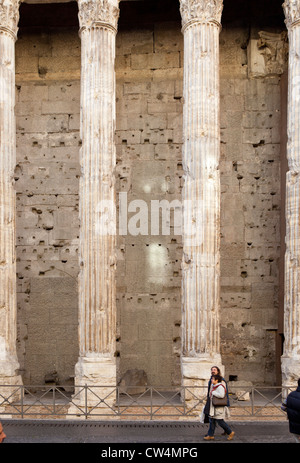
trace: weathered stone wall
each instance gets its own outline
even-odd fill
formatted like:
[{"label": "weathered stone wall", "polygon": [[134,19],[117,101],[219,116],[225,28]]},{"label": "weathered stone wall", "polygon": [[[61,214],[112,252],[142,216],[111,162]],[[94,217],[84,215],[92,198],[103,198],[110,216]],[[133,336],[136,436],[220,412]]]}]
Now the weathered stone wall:
[{"label": "weathered stone wall", "polygon": [[[45,376],[55,370],[63,384],[74,375],[74,366],[78,358],[77,315],[78,238],[79,234],[78,218],[80,75],[80,41],[77,28],[36,31],[21,30],[16,44],[17,120],[17,166],[16,171],[17,213],[18,349],[24,382],[42,384]],[[280,203],[280,75],[268,72],[259,76],[249,75],[249,27],[234,28],[224,25],[220,36],[221,118],[221,353],[227,376],[232,375],[258,383],[275,381],[275,335],[277,330]],[[116,143],[117,147],[117,193],[126,193],[128,207],[135,200],[143,200],[148,207],[150,228],[151,199],[181,200],[182,86],[183,44],[180,20],[177,16],[167,21],[158,18],[132,27],[121,21],[116,43],[117,111]],[[150,385],[171,385],[180,383],[181,262],[182,252],[180,236],[174,234],[154,236],[150,234],[134,236],[127,230],[127,234],[118,236],[117,289],[118,328],[117,349],[119,378],[129,369],[140,368],[146,372]],[[138,210],[128,211],[128,221],[136,216]]]},{"label": "weathered stone wall", "polygon": [[17,100],[16,105],[17,127],[17,166],[15,172],[15,187],[17,194],[17,271],[18,293],[18,334],[19,360],[25,383],[43,384],[45,376],[55,372],[61,382],[66,383],[74,374],[74,366],[78,357],[78,323],[77,306],[78,244],[79,228],[78,213],[79,153],[80,71],[80,41],[76,30],[37,32],[21,32],[16,45],[16,68]]},{"label": "weathered stone wall", "polygon": [[[224,26],[220,38],[221,92],[221,181],[222,188],[221,207],[221,308],[221,319],[222,359],[226,367],[226,374],[255,382],[274,383],[276,379],[275,362],[275,339],[278,326],[278,298],[280,243],[281,187],[280,180],[280,123],[281,111],[280,88],[280,75],[286,64],[283,58],[271,72],[263,64],[259,76],[255,64],[262,57],[257,46],[259,38],[257,33],[253,33],[254,39],[250,40],[247,29],[229,29]],[[281,38],[276,36],[279,44],[284,44]],[[248,54],[252,46],[252,57]]]},{"label": "weathered stone wall", "polygon": [[[129,228],[126,236],[120,237],[119,261],[117,266],[118,278],[118,302],[119,306],[118,327],[120,338],[120,377],[129,369],[135,368],[145,370],[149,384],[160,385],[177,384],[180,380],[180,327],[181,315],[180,300],[181,272],[180,268],[182,251],[180,235],[175,235],[172,227],[169,235],[157,236],[151,234],[151,220],[150,213],[153,200],[180,200],[182,168],[181,157],[182,129],[182,39],[179,23],[164,23],[159,21],[154,25],[130,31],[120,30],[117,37],[117,175],[118,181],[117,190],[127,194],[128,206],[135,199],[144,201],[149,213],[148,228],[146,236],[133,236]],[[128,221],[136,215],[128,212]]]}]

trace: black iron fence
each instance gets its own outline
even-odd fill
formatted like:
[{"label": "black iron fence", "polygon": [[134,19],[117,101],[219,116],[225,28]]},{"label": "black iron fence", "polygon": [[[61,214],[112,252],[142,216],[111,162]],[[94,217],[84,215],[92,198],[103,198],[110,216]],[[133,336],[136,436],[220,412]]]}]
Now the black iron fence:
[{"label": "black iron fence", "polygon": [[[129,386],[125,389],[118,386],[78,386],[74,389],[69,386],[53,385],[46,386],[0,385],[0,417],[43,419],[51,418],[108,419],[149,419],[198,420],[206,401],[207,387],[193,386],[183,386],[174,388],[145,386],[139,389],[133,388],[131,393]],[[229,391],[231,419],[286,419],[286,414],[281,407],[283,400],[292,389],[280,387],[262,387],[248,386],[246,387],[231,387]]]}]

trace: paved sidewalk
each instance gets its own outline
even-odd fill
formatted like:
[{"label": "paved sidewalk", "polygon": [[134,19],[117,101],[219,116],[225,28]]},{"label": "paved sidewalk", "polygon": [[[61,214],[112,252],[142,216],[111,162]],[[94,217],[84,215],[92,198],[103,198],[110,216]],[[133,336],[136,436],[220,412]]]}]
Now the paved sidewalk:
[{"label": "paved sidewalk", "polygon": [[225,443],[229,445],[236,443],[296,443],[294,436],[289,433],[288,421],[230,421],[230,425],[235,432],[235,439],[227,443],[226,436],[222,435],[223,430],[217,426],[214,441],[204,441],[203,438],[207,431],[208,425],[192,422],[162,421],[90,421],[68,420],[28,420],[0,419],[7,437],[3,444],[18,443],[95,443],[117,444],[121,443],[130,444],[144,443],[167,444],[201,444],[211,445],[215,443]]}]

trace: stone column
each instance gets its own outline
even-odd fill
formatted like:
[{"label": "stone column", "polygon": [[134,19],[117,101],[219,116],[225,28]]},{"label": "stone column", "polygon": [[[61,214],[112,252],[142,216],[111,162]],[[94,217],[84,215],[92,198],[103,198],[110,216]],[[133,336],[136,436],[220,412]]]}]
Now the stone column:
[{"label": "stone column", "polygon": [[295,387],[300,376],[300,96],[300,0],[286,0],[283,4],[288,32],[289,42],[288,96],[287,151],[288,170],[286,177],[286,243],[285,266],[284,323],[284,349],[281,361],[282,371],[282,385]]},{"label": "stone column", "polygon": [[222,0],[180,0],[180,7],[184,40],[184,75],[183,148],[184,185],[183,190],[183,220],[182,304],[183,330],[182,361],[182,377],[183,385],[206,385],[210,374],[210,368],[214,365],[221,367],[219,332],[219,290],[220,268],[220,188],[219,166],[220,144],[219,101],[219,35],[222,10]]},{"label": "stone column", "polygon": [[[22,384],[18,371],[19,365],[16,352],[16,265],[15,238],[15,227],[16,223],[15,214],[16,206],[14,184],[14,170],[16,162],[16,132],[14,108],[15,104],[15,42],[17,34],[17,26],[19,18],[19,0],[0,0],[0,384]],[[4,390],[0,386],[0,392]]]},{"label": "stone column", "polygon": [[[81,173],[80,186],[80,259],[79,292],[79,342],[80,354],[75,370],[75,385],[101,386],[116,385],[116,362],[115,358],[116,316],[115,278],[116,256],[115,169],[115,146],[114,142],[115,126],[115,73],[114,69],[115,53],[115,39],[119,12],[118,0],[78,0],[81,43],[81,134],[82,146],[80,152]],[[107,391],[99,388],[95,392],[100,395],[107,395]]]}]

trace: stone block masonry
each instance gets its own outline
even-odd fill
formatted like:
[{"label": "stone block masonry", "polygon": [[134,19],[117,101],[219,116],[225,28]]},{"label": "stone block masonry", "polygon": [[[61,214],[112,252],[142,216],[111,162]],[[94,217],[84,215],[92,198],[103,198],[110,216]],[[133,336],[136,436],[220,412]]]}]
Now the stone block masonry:
[{"label": "stone block masonry", "polygon": [[[16,46],[17,165],[14,173],[17,210],[17,303],[18,357],[24,382],[40,384],[48,374],[56,371],[61,383],[71,382],[78,357],[78,312],[79,180],[82,173],[79,164],[80,134],[80,41],[77,28],[40,31],[21,30]],[[281,212],[280,167],[280,75],[249,77],[247,51],[248,27],[233,28],[223,23],[220,35],[221,156],[219,165],[221,188],[220,350],[226,376],[237,375],[240,380],[275,383],[275,335],[278,324],[278,264],[280,253],[279,221]],[[183,39],[179,16],[168,21],[140,21],[130,28],[120,25],[116,38],[116,194],[127,192],[128,203],[137,198],[148,204],[153,199],[181,200],[183,181],[182,153],[183,83]],[[182,239],[172,234],[165,236],[128,235],[117,236],[117,333],[116,340],[117,378],[121,378],[126,371],[134,369],[145,370],[150,385],[175,385],[181,383],[181,281]]]},{"label": "stone block masonry", "polygon": [[[182,165],[181,160],[182,128],[182,39],[178,23],[159,23],[130,32],[120,30],[116,37],[117,89],[117,123],[116,140],[117,162],[117,192],[126,192],[128,204],[136,198],[145,201],[150,212],[150,202],[154,199],[170,201],[181,198]],[[120,378],[127,370],[134,368],[141,369],[147,373],[148,383],[158,386],[180,384],[181,380],[180,367],[180,316],[181,259],[182,251],[181,236],[174,236],[172,224],[170,236],[160,236],[151,236],[150,231],[147,236],[132,236],[128,233],[119,239],[119,249],[117,265],[118,331],[118,369]],[[128,219],[134,214],[128,213]]]},{"label": "stone block masonry", "polygon": [[[78,355],[78,283],[79,205],[78,193],[80,172],[79,159],[80,138],[79,134],[80,88],[78,65],[78,33],[71,30],[62,35],[58,31],[48,35],[46,40],[44,34],[22,34],[16,46],[16,78],[17,160],[15,172],[15,188],[17,195],[17,256],[18,310],[18,346],[21,372],[26,383],[43,384],[46,376],[56,370],[60,383],[70,384],[74,375],[74,368]],[[69,55],[72,59],[72,67],[64,61],[65,41],[70,42]],[[65,68],[53,62],[53,53],[58,54],[60,62],[64,62]],[[42,60],[45,73],[39,73]],[[63,68],[67,73],[62,80]]]},{"label": "stone block masonry", "polygon": [[[280,174],[280,122],[281,107],[280,92],[280,74],[270,74],[265,70],[261,77],[251,78],[251,63],[247,59],[247,51],[243,44],[247,43],[248,30],[236,28],[234,31],[224,26],[220,37],[221,77],[221,221],[221,319],[222,358],[228,374],[235,374],[240,378],[256,382],[259,369],[260,381],[275,383],[275,339],[278,326],[278,305],[280,242],[280,216],[282,212]],[[259,51],[256,44],[257,56]]]}]

